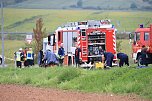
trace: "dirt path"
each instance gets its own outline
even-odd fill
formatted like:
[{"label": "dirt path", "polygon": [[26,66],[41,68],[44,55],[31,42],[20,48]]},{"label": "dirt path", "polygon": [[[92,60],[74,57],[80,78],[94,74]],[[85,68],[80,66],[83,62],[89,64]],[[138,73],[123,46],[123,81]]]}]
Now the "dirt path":
[{"label": "dirt path", "polygon": [[149,100],[145,100],[138,97],[134,95],[122,96],[118,95],[106,94],[86,93],[75,92],[71,91],[67,91],[51,89],[39,88],[26,86],[12,85],[0,85],[0,101],[151,101]]}]

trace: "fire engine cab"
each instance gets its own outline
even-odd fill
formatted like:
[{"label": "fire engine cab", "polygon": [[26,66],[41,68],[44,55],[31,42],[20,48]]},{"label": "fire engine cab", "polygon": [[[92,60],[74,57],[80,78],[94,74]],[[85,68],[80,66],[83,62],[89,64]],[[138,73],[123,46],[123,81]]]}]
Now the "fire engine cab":
[{"label": "fire engine cab", "polygon": [[144,28],[143,25],[140,25],[140,28],[138,28],[135,30],[134,37],[134,41],[132,45],[132,50],[133,52],[132,57],[133,55],[133,60],[138,63],[138,66],[142,65],[141,64],[141,50],[143,45],[150,48],[149,49],[147,52],[146,59],[147,59],[147,63],[150,64],[152,63],[152,25],[151,23],[150,27]]},{"label": "fire engine cab", "polygon": [[65,52],[64,64],[66,65],[73,64],[74,62],[74,57],[76,46],[76,44],[80,47],[81,51],[80,55],[80,59],[81,59],[83,63],[90,63],[90,61],[97,62],[95,61],[99,61],[99,59],[101,56],[102,55],[98,53],[100,47],[107,52],[110,52],[114,54],[115,56],[114,60],[116,60],[116,37],[115,32],[116,34],[116,28],[110,22],[110,20],[98,20],[100,21],[92,20],[87,20],[89,21],[71,22],[70,22],[60,27],[58,27],[54,34],[49,35],[47,38],[44,38],[43,43],[43,51],[44,51],[48,48],[49,48],[54,51],[53,52],[57,53],[58,51],[58,49],[61,43],[63,43],[63,45]]}]

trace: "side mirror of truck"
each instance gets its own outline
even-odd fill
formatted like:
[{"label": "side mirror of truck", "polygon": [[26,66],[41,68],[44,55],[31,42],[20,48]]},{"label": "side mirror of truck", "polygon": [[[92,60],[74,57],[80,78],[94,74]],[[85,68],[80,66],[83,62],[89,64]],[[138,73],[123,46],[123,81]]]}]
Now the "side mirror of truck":
[{"label": "side mirror of truck", "polygon": [[129,43],[134,43],[133,38],[133,34],[131,33],[129,33],[128,37],[129,35]]}]

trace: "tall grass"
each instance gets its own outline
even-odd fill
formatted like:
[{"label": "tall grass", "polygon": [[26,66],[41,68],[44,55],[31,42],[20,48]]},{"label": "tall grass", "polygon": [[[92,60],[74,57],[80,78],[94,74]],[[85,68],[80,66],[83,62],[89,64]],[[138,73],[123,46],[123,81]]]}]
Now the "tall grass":
[{"label": "tall grass", "polygon": [[140,96],[152,99],[152,68],[148,67],[150,68],[137,69],[133,67],[127,68],[113,68],[110,70],[94,70],[92,71],[74,68],[73,67],[69,68],[68,67],[64,68],[58,67],[43,69],[45,68],[38,68],[34,67],[36,68],[26,68],[22,69],[8,68],[0,68],[0,83],[3,84],[16,84],[29,85],[41,87],[47,87],[64,89],[69,90],[76,90],[85,92],[112,93],[121,94],[125,94],[132,93],[140,95]]}]

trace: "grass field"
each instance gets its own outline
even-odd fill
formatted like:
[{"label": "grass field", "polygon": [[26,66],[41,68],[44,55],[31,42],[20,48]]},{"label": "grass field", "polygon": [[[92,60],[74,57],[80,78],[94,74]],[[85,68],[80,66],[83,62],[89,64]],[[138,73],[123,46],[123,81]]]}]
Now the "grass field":
[{"label": "grass field", "polygon": [[[77,21],[92,20],[111,19],[112,23],[115,25],[119,32],[120,31],[129,31],[131,32],[135,30],[138,26],[140,24],[152,23],[152,12],[142,11],[111,11],[93,10],[54,10],[36,9],[15,9],[9,8],[11,9],[5,8],[4,11],[4,21],[5,31],[8,32],[32,32],[32,30],[35,26],[35,23],[36,19],[41,18],[39,17],[43,18],[44,23],[44,27],[48,28],[47,29],[47,32],[54,32],[55,29],[63,24],[67,22]],[[149,24],[145,25],[148,26],[148,25]]]},{"label": "grass field", "polygon": [[[20,49],[18,48],[20,48],[25,46],[25,42],[24,41],[10,40],[5,40],[4,45],[4,50],[5,48],[4,53],[6,58],[9,58],[14,59],[14,53]],[[4,61],[8,64],[9,64],[14,62],[7,59]],[[2,50],[0,45],[0,55],[2,51]],[[1,46],[1,41],[0,40],[0,44]]]},{"label": "grass field", "polygon": [[110,93],[121,94],[126,94],[131,93],[139,95],[146,98],[152,99],[152,68],[135,69],[134,67],[127,68],[115,68],[108,70],[93,70],[91,71],[82,69],[78,69],[71,67],[62,68],[60,67],[43,69],[45,68],[38,68],[34,67],[36,68],[26,68],[22,69],[8,68],[0,68],[0,83],[3,84],[15,84],[28,85],[40,87],[58,88],[68,90],[76,90],[86,92]]}]

